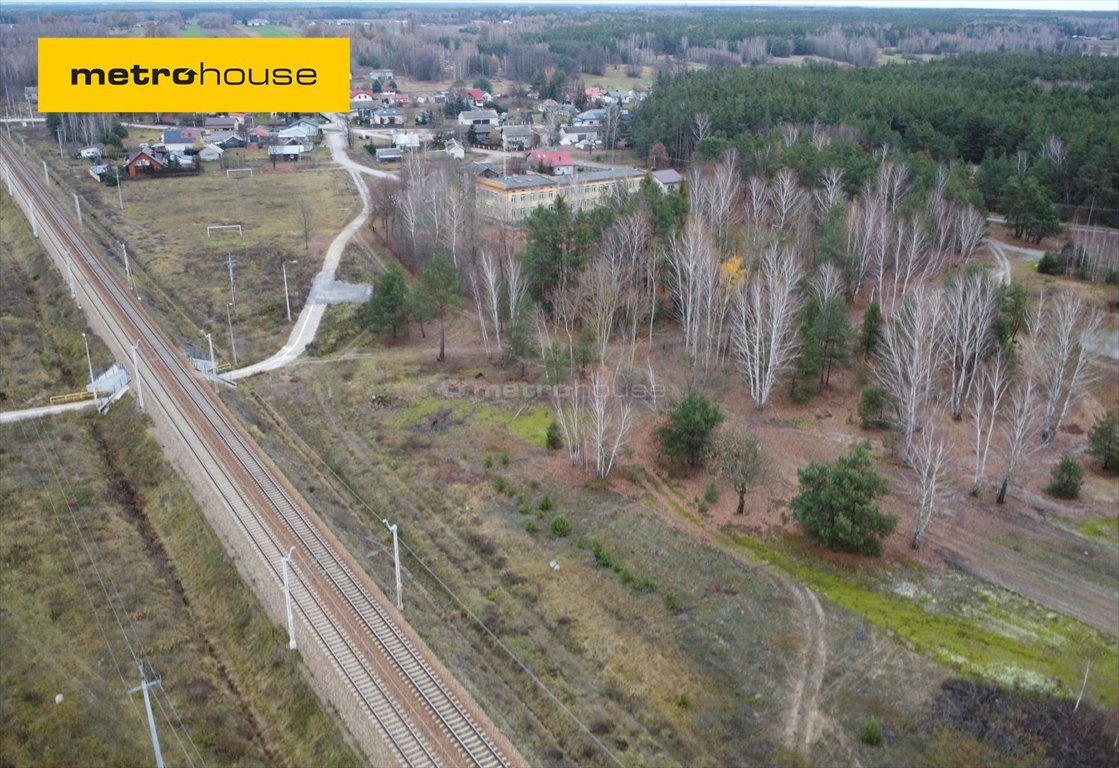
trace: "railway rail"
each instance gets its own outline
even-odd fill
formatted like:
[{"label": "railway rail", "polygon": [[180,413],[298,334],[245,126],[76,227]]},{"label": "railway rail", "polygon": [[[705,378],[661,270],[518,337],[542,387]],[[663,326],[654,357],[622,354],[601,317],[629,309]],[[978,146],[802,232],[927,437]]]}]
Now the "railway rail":
[{"label": "railway rail", "polygon": [[500,768],[513,764],[423,656],[385,606],[374,597],[342,553],[337,542],[221,402],[207,380],[195,373],[172,340],[157,326],[95,250],[10,143],[0,141],[0,167],[9,192],[28,217],[62,274],[72,267],[85,299],[85,310],[108,332],[110,345],[122,360],[137,339],[143,364],[141,379],[149,409],[156,408],[182,440],[183,446],[225,502],[235,522],[265,566],[273,589],[282,584],[280,557],[293,547],[292,609],[302,618],[304,643],[310,636],[329,660],[402,766],[474,765],[483,768]]}]

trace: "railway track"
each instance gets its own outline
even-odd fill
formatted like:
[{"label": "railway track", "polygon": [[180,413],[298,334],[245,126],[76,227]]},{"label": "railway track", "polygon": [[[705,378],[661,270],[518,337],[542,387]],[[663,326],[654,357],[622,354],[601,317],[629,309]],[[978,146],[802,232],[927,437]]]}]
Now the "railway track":
[{"label": "railway track", "polygon": [[331,536],[219,400],[208,382],[195,373],[172,340],[153,322],[9,143],[0,141],[0,166],[8,192],[33,223],[40,240],[64,276],[72,268],[90,319],[99,321],[115,354],[125,360],[132,344],[140,339],[141,381],[149,409],[155,409],[178,434],[185,448],[228,507],[234,521],[264,565],[272,587],[281,590],[280,557],[293,547],[292,609],[302,618],[303,643],[310,637],[324,653],[401,766],[472,766],[499,768],[512,763],[432,667],[389,612],[370,592]]}]

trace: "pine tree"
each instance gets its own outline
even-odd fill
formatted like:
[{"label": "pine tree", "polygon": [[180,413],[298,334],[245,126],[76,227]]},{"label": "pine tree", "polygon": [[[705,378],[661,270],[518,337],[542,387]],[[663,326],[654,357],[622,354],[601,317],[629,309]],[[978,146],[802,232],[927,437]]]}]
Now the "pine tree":
[{"label": "pine tree", "polygon": [[425,268],[421,276],[420,286],[439,320],[440,328],[440,339],[438,361],[442,363],[445,359],[445,317],[447,312],[460,298],[460,287],[458,274],[449,259],[441,253],[437,253]]},{"label": "pine tree", "polygon": [[393,263],[389,267],[376,287],[367,305],[366,318],[368,326],[374,334],[381,335],[390,332],[393,339],[397,338],[398,328],[407,322],[409,294],[403,270],[398,264]]}]

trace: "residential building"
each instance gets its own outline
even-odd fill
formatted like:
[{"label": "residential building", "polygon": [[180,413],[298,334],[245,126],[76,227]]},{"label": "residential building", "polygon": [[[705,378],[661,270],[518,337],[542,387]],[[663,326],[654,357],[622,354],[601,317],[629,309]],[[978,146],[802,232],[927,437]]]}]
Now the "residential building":
[{"label": "residential building", "polygon": [[273,163],[277,159],[288,161],[298,161],[302,153],[302,147],[299,145],[275,145],[267,147],[268,156],[273,159]]},{"label": "residential building", "polygon": [[198,159],[202,162],[211,162],[220,160],[224,153],[224,149],[219,145],[211,143],[201,148],[197,154]]},{"label": "residential building", "polygon": [[505,151],[523,151],[532,149],[535,143],[535,133],[530,125],[508,125],[502,127],[502,149]]},{"label": "residential building", "polygon": [[148,173],[163,170],[166,165],[166,158],[164,154],[153,150],[147,146],[142,146],[128,157],[125,162],[126,171],[129,176],[136,176],[142,173]]},{"label": "residential building", "polygon": [[397,148],[377,148],[375,156],[375,160],[379,163],[398,161],[402,161],[404,156],[404,150]]},{"label": "residential building", "polygon": [[415,133],[405,132],[401,132],[393,136],[392,141],[393,146],[399,149],[406,150],[419,150],[421,143],[419,135]]},{"label": "residential building", "polygon": [[569,153],[564,150],[538,149],[528,153],[526,159],[529,167],[538,172],[556,176],[575,174],[575,164]]},{"label": "residential building", "polygon": [[598,126],[564,125],[559,127],[559,137],[558,144],[561,146],[571,146],[587,142],[593,145],[599,139],[599,130]]},{"label": "residential building", "polygon": [[231,131],[236,130],[239,126],[239,122],[236,117],[220,116],[215,117],[207,117],[204,122],[204,128],[209,131]]},{"label": "residential building", "polygon": [[237,133],[229,131],[222,131],[211,134],[208,138],[209,144],[216,145],[224,149],[241,148],[246,146],[246,141],[244,137]]},{"label": "residential building", "polygon": [[321,128],[320,124],[313,120],[306,118],[300,118],[289,124],[288,128],[302,128],[306,137],[316,137],[321,135]]},{"label": "residential building", "polygon": [[359,89],[351,89],[350,96],[350,101],[355,102],[370,103],[376,99],[372,90],[357,88]]},{"label": "residential building", "polygon": [[645,172],[630,168],[617,168],[613,169],[597,170],[556,177],[559,192],[574,210],[590,210],[601,206],[608,202],[614,195],[621,194],[629,195],[638,191]]},{"label": "residential building", "polygon": [[371,119],[372,124],[377,125],[405,125],[405,115],[401,110],[395,107],[384,107],[373,111]]},{"label": "residential building", "polygon": [[451,158],[459,160],[463,160],[465,156],[465,150],[461,143],[454,139],[452,139],[446,143],[444,151]]},{"label": "residential building", "polygon": [[103,156],[105,152],[105,145],[102,143],[96,143],[80,148],[78,151],[78,157],[83,159],[100,160]]},{"label": "residential building", "polygon": [[469,110],[461,112],[458,116],[458,124],[462,126],[481,126],[490,127],[499,125],[499,118],[498,113],[494,110]]},{"label": "residential building", "polygon": [[651,175],[653,179],[662,190],[668,193],[672,193],[678,191],[683,178],[679,172],[672,168],[660,170],[652,171]]},{"label": "residential building", "polygon": [[188,149],[193,148],[199,140],[190,133],[184,134],[182,129],[170,129],[163,132],[159,144],[162,145],[165,151],[184,152]]}]

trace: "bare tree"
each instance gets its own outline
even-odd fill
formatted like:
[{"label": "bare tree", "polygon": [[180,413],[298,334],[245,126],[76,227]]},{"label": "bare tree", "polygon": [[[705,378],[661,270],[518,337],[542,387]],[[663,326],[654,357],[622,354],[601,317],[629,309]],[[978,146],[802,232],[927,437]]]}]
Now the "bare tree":
[{"label": "bare tree", "polygon": [[693,134],[694,144],[697,144],[712,134],[712,121],[710,115],[706,113],[695,113],[693,121]]},{"label": "bare tree", "polygon": [[917,475],[917,485],[919,492],[919,501],[916,511],[915,531],[911,543],[913,549],[919,548],[921,537],[935,515],[940,503],[951,444],[938,430],[933,419],[929,419],[924,425],[913,447],[912,465]]},{"label": "bare tree", "polygon": [[736,302],[734,341],[740,364],[755,406],[759,410],[765,407],[778,376],[790,363],[798,348],[796,318],[801,304],[797,285],[803,273],[796,259],[787,253],[779,253],[774,245],[762,255],[759,267],[750,274]]},{"label": "bare tree", "polygon": [[610,473],[620,450],[626,445],[633,414],[633,405],[627,393],[617,386],[618,374],[616,370],[612,370],[601,364],[592,373],[590,379],[590,394],[588,399],[589,415],[589,440],[594,449],[596,464],[596,478],[605,479]]},{"label": "bare tree", "polygon": [[824,216],[832,207],[845,201],[845,195],[843,185],[843,178],[844,172],[842,168],[830,167],[823,169],[820,175],[820,187],[813,192],[819,215]]},{"label": "bare tree", "polygon": [[962,264],[968,264],[979,249],[984,243],[987,237],[987,226],[984,217],[974,207],[969,205],[965,208],[957,209],[955,229],[956,239],[956,248]]},{"label": "bare tree", "polygon": [[604,360],[620,306],[625,283],[623,275],[623,264],[600,256],[595,257],[579,277],[579,290],[588,323],[596,341],[598,360]]},{"label": "bare tree", "polygon": [[995,325],[998,309],[998,294],[996,285],[987,272],[969,272],[956,277],[945,289],[942,319],[940,326],[945,359],[949,366],[950,381],[949,392],[949,404],[953,420],[960,420],[981,363],[996,347]]},{"label": "bare tree", "polygon": [[879,360],[874,369],[875,377],[888,394],[895,410],[895,419],[903,436],[902,459],[910,463],[913,447],[913,437],[924,416],[925,409],[931,398],[942,345],[937,342],[936,333],[940,311],[940,294],[924,288],[909,296],[893,314],[885,325],[879,349]]},{"label": "bare tree", "polygon": [[685,350],[693,364],[700,363],[706,365],[708,361],[703,354],[711,340],[703,335],[710,327],[716,299],[720,269],[720,262],[711,241],[708,229],[701,219],[689,218],[682,232],[673,236],[668,250],[669,286],[672,293],[677,314],[684,332]]},{"label": "bare tree", "polygon": [[491,359],[491,351],[485,310],[486,300],[486,294],[478,275],[479,268],[467,270],[467,280],[471,298],[475,308],[483,343],[484,349],[487,359]]},{"label": "bare tree", "polygon": [[1008,488],[1022,461],[1038,447],[1034,439],[1042,425],[1036,401],[1036,390],[1033,380],[1027,378],[1024,384],[1020,384],[1013,389],[1010,396],[1010,410],[1003,430],[1005,445],[1006,466],[996,500],[998,504],[1004,504]]},{"label": "bare tree", "polygon": [[585,444],[589,427],[583,408],[584,388],[579,386],[574,382],[551,387],[551,397],[554,415],[563,439],[563,443],[572,466],[586,465]]},{"label": "bare tree", "polygon": [[975,466],[971,495],[978,496],[984,475],[992,439],[998,419],[999,410],[1008,390],[1010,382],[1009,368],[1001,353],[996,353],[986,364],[973,390],[972,411],[975,428]]},{"label": "bare tree", "polygon": [[775,219],[775,227],[780,230],[784,230],[787,222],[793,219],[804,199],[804,193],[792,168],[784,167],[779,170],[774,179],[771,190],[771,198]]},{"label": "bare tree", "polygon": [[1061,427],[1073,402],[1078,398],[1093,373],[1087,342],[1098,332],[1102,318],[1097,310],[1086,308],[1080,296],[1070,291],[1062,291],[1049,301],[1043,294],[1030,324],[1029,358],[1032,369],[1045,396],[1043,415],[1042,437],[1045,442],[1050,442]]},{"label": "bare tree", "polygon": [[751,223],[758,224],[765,220],[770,202],[770,192],[767,180],[763,176],[755,175],[749,178],[747,182],[747,197],[748,201],[747,216]]},{"label": "bare tree", "polygon": [[505,275],[505,282],[508,304],[508,316],[512,317],[525,300],[528,288],[528,282],[527,277],[524,273],[521,258],[510,249],[505,255],[504,265]]},{"label": "bare tree", "polygon": [[498,355],[503,354],[503,347],[501,333],[501,278],[499,264],[489,249],[484,248],[480,250],[477,268],[481,292],[483,299],[478,305],[484,304],[493,330]]}]

